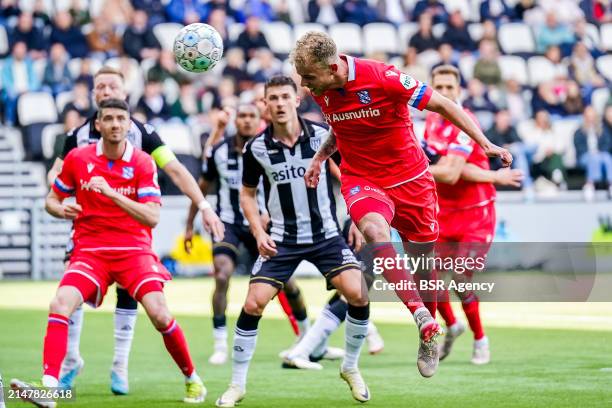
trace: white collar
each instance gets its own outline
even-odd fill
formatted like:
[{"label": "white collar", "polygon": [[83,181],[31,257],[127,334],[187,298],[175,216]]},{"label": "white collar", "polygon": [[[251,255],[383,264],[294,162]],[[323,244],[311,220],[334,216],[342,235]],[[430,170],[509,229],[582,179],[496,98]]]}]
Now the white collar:
[{"label": "white collar", "polygon": [[356,79],[355,61],[354,57],[347,55],[345,55],[348,67],[348,81],[352,81]]},{"label": "white collar", "polygon": [[[126,148],[124,153],[121,159],[125,162],[130,162],[132,158],[134,150],[134,148],[130,141],[126,139]],[[99,139],[96,145],[96,155],[99,156],[103,155],[103,140]]]}]

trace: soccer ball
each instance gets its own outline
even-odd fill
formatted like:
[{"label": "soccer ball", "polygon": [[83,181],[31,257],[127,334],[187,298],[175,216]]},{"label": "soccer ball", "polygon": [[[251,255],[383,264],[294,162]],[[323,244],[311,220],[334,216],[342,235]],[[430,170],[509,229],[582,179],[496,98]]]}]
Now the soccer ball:
[{"label": "soccer ball", "polygon": [[183,27],[175,39],[173,49],[176,62],[183,68],[189,72],[200,73],[208,71],[214,67],[221,59],[223,52],[223,42],[221,36],[212,26],[201,23],[194,23],[187,26]]}]

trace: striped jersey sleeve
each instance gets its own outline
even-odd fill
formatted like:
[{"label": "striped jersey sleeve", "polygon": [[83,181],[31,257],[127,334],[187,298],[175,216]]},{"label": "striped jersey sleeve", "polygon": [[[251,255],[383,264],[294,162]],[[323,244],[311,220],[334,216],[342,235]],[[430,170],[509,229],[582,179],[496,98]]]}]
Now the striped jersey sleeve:
[{"label": "striped jersey sleeve", "polygon": [[424,83],[414,78],[409,75],[398,70],[395,67],[387,66],[383,72],[380,72],[380,78],[384,88],[389,96],[394,99],[400,100],[417,109],[422,110],[426,107],[433,93],[432,89]]},{"label": "striped jersey sleeve", "polygon": [[155,164],[154,160],[147,155],[147,157],[141,160],[139,165],[140,169],[140,175],[137,188],[137,196],[138,202],[144,203],[149,202],[161,203],[161,193],[157,178],[157,167]]},{"label": "striped jersey sleeve", "polygon": [[75,180],[76,180],[74,172],[75,170],[75,163],[76,159],[74,154],[75,150],[73,150],[65,157],[61,171],[56,178],[51,188],[61,197],[64,198],[75,195],[75,191],[76,185]]}]

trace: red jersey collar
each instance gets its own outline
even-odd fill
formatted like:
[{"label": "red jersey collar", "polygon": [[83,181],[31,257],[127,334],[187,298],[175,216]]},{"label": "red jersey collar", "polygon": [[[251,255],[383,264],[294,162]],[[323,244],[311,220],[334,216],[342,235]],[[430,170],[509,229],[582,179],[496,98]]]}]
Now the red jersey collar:
[{"label": "red jersey collar", "polygon": [[[134,148],[130,141],[126,139],[126,148],[121,160],[127,163],[131,161],[134,152]],[[103,155],[103,147],[102,149],[103,140],[101,139],[100,138],[96,144],[96,156],[99,156]]]}]

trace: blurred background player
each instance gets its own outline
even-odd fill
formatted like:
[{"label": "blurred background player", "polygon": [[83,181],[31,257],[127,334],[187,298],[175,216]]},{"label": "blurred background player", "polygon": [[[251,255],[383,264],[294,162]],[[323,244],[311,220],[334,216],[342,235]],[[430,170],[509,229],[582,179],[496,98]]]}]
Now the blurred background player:
[{"label": "blurred background player", "polygon": [[[185,402],[200,403],[204,401],[206,390],[194,367],[182,329],[169,312],[163,292],[163,284],[171,278],[152,250],[152,230],[159,221],[161,194],[157,180],[157,168],[150,156],[134,147],[126,138],[131,123],[127,102],[117,99],[108,99],[100,103],[95,126],[102,138],[96,143],[74,150],[65,157],[65,162],[46,199],[46,211],[54,217],[74,220],[75,244],[73,255],[50,306],[43,356],[44,373],[41,385],[25,383],[17,379],[11,380],[11,388],[18,390],[58,388],[60,367],[67,350],[69,317],[80,304],[87,302],[96,307],[101,304],[109,285],[116,281],[142,304],[156,329],[161,333],[167,349],[185,377],[186,389]],[[36,395],[24,393],[24,400],[40,407],[55,407],[55,402],[40,401]],[[76,203],[63,203],[68,196],[76,196]]]},{"label": "blurred background player", "polygon": [[[159,167],[163,169],[180,189],[185,194],[201,209],[204,225],[215,237],[223,237],[223,225],[202,194],[194,178],[185,167],[179,162],[174,154],[163,142],[152,126],[130,118],[127,139],[136,147],[151,155]],[[111,372],[111,391],[116,394],[125,394],[129,393],[128,372],[128,363],[137,315],[137,302],[123,289],[117,286],[117,305],[115,311],[115,342],[113,362]],[[62,366],[61,385],[65,388],[72,388],[76,376],[82,370],[84,363],[79,351],[79,343],[83,320],[83,310],[79,307],[70,319],[68,351],[65,362]],[[63,159],[75,148],[98,142],[101,136],[95,126],[96,112],[85,123],[69,132],[61,156],[56,159],[47,176],[49,183],[53,183],[63,164]],[[119,71],[109,67],[103,67],[95,74],[93,92],[95,101],[98,106],[105,100],[112,99],[126,100],[127,96],[123,74]],[[73,243],[69,243],[67,250],[66,261],[69,261]]]},{"label": "blurred background player", "polygon": [[[494,172],[489,169],[489,161],[483,149],[479,146],[460,129],[438,113],[429,112],[426,117],[425,140],[427,147],[441,158],[429,168],[436,181],[440,210],[438,216],[440,231],[436,252],[439,257],[454,256],[485,256],[494,237],[496,221],[495,212],[495,204],[496,191],[493,183],[512,186],[519,186],[523,175],[519,170],[503,169]],[[473,364],[487,364],[490,360],[489,344],[481,323],[478,297],[471,291],[457,292],[470,326],[474,334]],[[435,91],[460,106],[461,87],[459,70],[451,65],[443,65],[433,69],[431,83]],[[447,326],[446,335],[440,353],[441,360],[448,356],[454,341],[465,329],[465,325],[455,319],[449,300],[448,290],[438,292],[438,309]],[[462,274],[451,271],[455,280],[467,280],[474,271],[469,271]],[[467,115],[473,115],[470,111],[464,108]]]},{"label": "blurred background player", "polygon": [[[427,160],[414,135],[408,105],[420,110],[427,109],[438,112],[459,126],[491,156],[500,156],[507,166],[512,160],[509,152],[489,142],[474,122],[455,104],[433,91],[426,85],[386,64],[339,54],[333,39],[323,32],[308,32],[298,40],[292,54],[292,60],[302,80],[302,86],[309,88],[332,130],[330,137],[319,148],[305,176],[307,185],[312,187],[317,185],[321,166],[337,149],[342,157],[342,191],[351,217],[369,243],[375,243],[373,257],[394,259],[397,254],[390,240],[390,226],[396,228],[407,245],[407,252],[416,256],[430,254],[438,234],[435,182],[428,168]],[[418,290],[395,291],[414,317],[421,339],[418,353],[417,366],[422,376],[431,377],[438,367],[438,352],[436,338],[441,330],[434,318],[436,310],[436,291],[423,291],[427,297],[424,304]],[[397,266],[384,271],[383,276],[390,282],[412,279],[406,271]],[[414,271],[414,278],[418,288],[420,280],[435,280],[432,270]]]},{"label": "blurred background player", "polygon": [[[257,339],[257,328],[265,307],[289,279],[302,260],[307,260],[314,264],[325,277],[347,300],[349,305],[346,318],[345,355],[339,374],[348,384],[355,399],[364,402],[370,399],[370,394],[357,366],[360,350],[366,337],[369,314],[369,303],[362,281],[359,263],[340,235],[328,163],[324,166],[322,182],[315,188],[307,188],[303,177],[316,149],[329,134],[327,126],[305,120],[297,115],[298,100],[296,83],[290,77],[276,76],[266,83],[266,106],[273,122],[263,133],[247,144],[244,154],[243,186],[240,196],[241,205],[257,243],[260,255],[252,270],[248,293],[235,330],[231,386],[217,399],[217,407],[231,407],[243,399],[246,392],[246,382],[249,363],[253,356]],[[257,187],[262,176],[271,223],[270,233],[262,228],[256,199]],[[294,360],[295,364],[306,365],[311,362]]]}]

